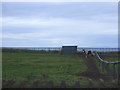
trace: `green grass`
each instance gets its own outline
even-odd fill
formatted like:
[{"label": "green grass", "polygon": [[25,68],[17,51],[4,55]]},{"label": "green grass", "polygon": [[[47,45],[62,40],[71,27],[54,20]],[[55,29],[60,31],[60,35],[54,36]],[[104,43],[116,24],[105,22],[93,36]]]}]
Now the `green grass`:
[{"label": "green grass", "polygon": [[100,57],[104,60],[106,61],[113,62],[118,61],[118,52],[103,52],[99,53]]},{"label": "green grass", "polygon": [[[87,84],[88,82],[88,78],[86,77],[81,76],[77,76],[74,74],[84,72],[86,69],[87,68],[84,61],[80,56],[74,55],[62,55],[57,51],[52,51],[48,52],[42,51],[33,51],[27,50],[9,49],[3,49],[2,58],[2,64],[3,68],[2,69],[2,78],[3,80],[7,80],[12,77],[15,81],[17,83],[24,79],[29,84],[31,84],[35,78],[39,80],[39,82],[44,83],[48,82],[49,80],[53,80],[54,82],[59,84],[63,79],[67,81],[65,82],[70,85],[76,84],[75,83],[76,80],[80,80],[80,84],[83,85]],[[116,55],[116,57],[105,57],[105,60],[111,61],[115,61],[117,58],[117,53],[101,53],[101,55],[105,55],[109,56]],[[98,66],[98,63],[96,59],[97,68],[98,67],[101,73],[103,73],[102,70],[102,68]],[[111,72],[113,71],[112,68],[114,66],[110,65],[110,68]],[[106,73],[106,72],[107,71],[103,72]]]},{"label": "green grass", "polygon": [[[2,63],[3,69],[2,73],[3,77],[2,78],[3,80],[7,80],[12,77],[16,81],[14,82],[19,83],[20,80],[26,80],[29,84],[36,78],[41,82],[46,82],[50,80],[52,80],[56,83],[60,83],[61,80],[64,79],[67,81],[67,84],[71,84],[70,85],[75,83],[75,80],[80,80],[81,82],[79,83],[83,85],[87,83],[87,78],[81,76],[77,76],[74,74],[78,73],[83,72],[86,70],[86,67],[84,63],[84,59],[83,61],[79,56],[75,55],[62,55],[57,52],[50,52],[48,53],[43,51],[38,53],[25,53],[30,51],[23,52],[19,50],[14,50],[14,52],[8,52],[4,50],[3,49],[2,58]],[[10,51],[9,49],[8,51]]]}]

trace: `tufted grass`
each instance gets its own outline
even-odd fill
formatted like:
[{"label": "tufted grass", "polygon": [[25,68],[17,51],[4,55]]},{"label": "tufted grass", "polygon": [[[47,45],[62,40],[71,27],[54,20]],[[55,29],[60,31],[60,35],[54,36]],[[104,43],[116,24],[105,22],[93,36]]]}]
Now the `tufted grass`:
[{"label": "tufted grass", "polygon": [[13,78],[17,84],[19,81],[25,79],[27,83],[31,84],[33,80],[37,78],[41,83],[48,82],[49,80],[53,80],[56,83],[60,83],[61,80],[64,79],[68,82],[66,83],[71,85],[74,84],[75,80],[80,80],[80,84],[82,84],[83,85],[88,83],[87,80],[87,78],[81,76],[77,76],[74,74],[84,72],[86,69],[86,65],[85,67],[84,61],[83,59],[76,55],[62,55],[57,52],[58,51],[44,52],[46,51],[27,53],[30,51],[28,50],[17,50],[17,49],[12,51],[8,49],[9,50],[5,49],[7,50],[3,50],[2,57],[2,79],[4,80],[8,80],[9,78]]}]

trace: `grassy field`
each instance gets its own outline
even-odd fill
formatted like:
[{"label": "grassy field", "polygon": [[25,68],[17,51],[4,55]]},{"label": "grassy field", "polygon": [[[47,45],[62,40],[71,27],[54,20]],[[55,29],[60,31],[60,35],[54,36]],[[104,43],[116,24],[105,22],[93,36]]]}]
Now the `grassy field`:
[{"label": "grassy field", "polygon": [[[81,76],[77,76],[76,73],[81,73],[85,71],[86,71],[87,67],[85,63],[83,58],[77,55],[62,55],[57,51],[51,51],[47,52],[43,51],[35,51],[27,50],[9,49],[3,49],[2,58],[2,67],[3,65],[2,72],[2,79],[5,80],[9,80],[7,79],[12,78],[16,81],[14,82],[17,83],[21,82],[19,81],[24,79],[28,84],[30,84],[32,83],[34,79],[38,79],[40,83],[45,83],[51,80],[55,81],[53,82],[59,84],[63,79],[66,80],[67,85],[74,85],[76,80],[80,80],[80,84],[82,85],[86,85],[88,82],[88,78],[86,77]],[[107,61],[117,61],[118,58],[117,53],[101,53],[99,54],[101,58]],[[97,67],[98,67],[101,73],[106,73],[106,71],[104,72],[102,72],[102,68],[100,67],[99,66],[97,60],[96,61]],[[112,65],[110,65],[110,70],[112,73]]]},{"label": "grassy field", "polygon": [[33,53],[29,53],[28,54],[29,50],[24,51],[20,50],[13,50],[13,52],[9,52],[12,50],[6,50],[8,49],[4,50],[3,49],[2,57],[2,61],[3,69],[2,74],[3,76],[3,80],[7,80],[12,77],[16,81],[14,82],[19,83],[19,81],[25,79],[30,85],[32,81],[37,78],[41,83],[48,82],[49,80],[53,80],[56,83],[61,83],[59,82],[63,79],[67,81],[66,83],[71,85],[74,84],[75,80],[80,80],[80,84],[83,85],[88,83],[87,78],[81,76],[77,76],[74,74],[78,73],[83,72],[86,70],[86,67],[84,63],[84,60],[80,57],[76,55],[62,55],[57,52],[45,52]]}]

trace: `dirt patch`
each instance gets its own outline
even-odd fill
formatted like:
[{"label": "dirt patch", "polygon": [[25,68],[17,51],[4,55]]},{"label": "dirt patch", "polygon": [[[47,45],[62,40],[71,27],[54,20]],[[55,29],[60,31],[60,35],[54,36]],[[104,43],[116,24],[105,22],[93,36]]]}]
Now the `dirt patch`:
[{"label": "dirt patch", "polygon": [[[100,73],[98,68],[97,67],[95,61],[96,63],[95,59],[96,61],[96,58],[92,56],[90,56],[87,58],[85,58],[84,53],[82,57],[85,62],[85,63],[87,67],[86,71],[81,73],[76,73],[77,76],[83,76],[93,79],[98,79],[102,78],[102,79],[107,80],[110,78],[105,76],[107,75],[105,75]],[[81,58],[81,55],[80,56]]]}]

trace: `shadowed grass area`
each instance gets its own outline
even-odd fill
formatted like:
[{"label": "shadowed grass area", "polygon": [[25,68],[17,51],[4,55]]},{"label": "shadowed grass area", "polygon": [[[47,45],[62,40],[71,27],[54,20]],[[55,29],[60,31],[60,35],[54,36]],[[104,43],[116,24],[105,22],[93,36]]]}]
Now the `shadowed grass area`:
[{"label": "shadowed grass area", "polygon": [[29,50],[23,51],[14,50],[11,53],[9,49],[8,52],[4,50],[3,49],[2,60],[3,70],[2,74],[3,76],[3,80],[7,80],[11,77],[14,78],[16,83],[23,79],[27,81],[30,84],[33,80],[33,79],[37,78],[40,82],[46,82],[50,80],[52,80],[57,83],[61,83],[59,82],[63,79],[67,80],[67,83],[70,84],[74,84],[75,79],[76,80],[80,80],[81,82],[79,83],[84,84],[88,83],[87,80],[87,78],[80,76],[76,76],[75,73],[77,73],[84,72],[86,69],[86,67],[84,63],[84,60],[79,57],[80,56],[74,55],[62,55],[57,52],[58,51],[50,52],[45,52],[45,51],[34,53],[29,53],[28,54]]}]

